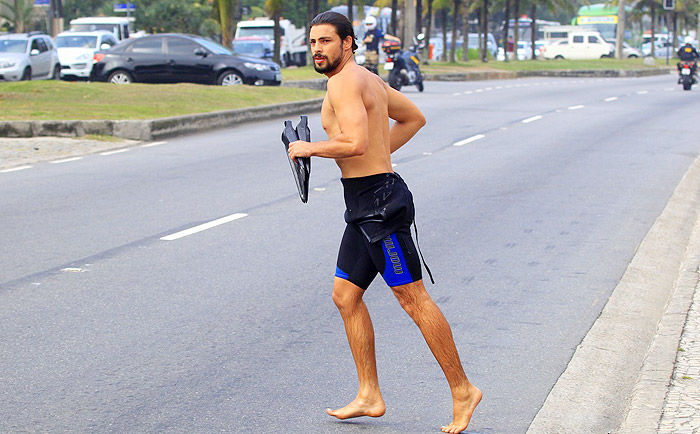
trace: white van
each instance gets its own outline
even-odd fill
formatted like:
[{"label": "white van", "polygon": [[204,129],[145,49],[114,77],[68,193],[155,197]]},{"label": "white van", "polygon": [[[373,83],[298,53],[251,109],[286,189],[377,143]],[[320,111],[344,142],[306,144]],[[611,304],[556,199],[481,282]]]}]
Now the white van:
[{"label": "white van", "polygon": [[[282,66],[285,67],[291,65],[305,66],[307,53],[306,38],[306,33],[304,28],[296,28],[293,23],[286,19],[280,20],[281,35],[280,54]],[[274,43],[274,21],[269,19],[257,19],[253,20],[243,21],[238,22],[234,38],[255,37],[263,37],[268,39]]]},{"label": "white van", "polygon": [[546,59],[592,59],[612,57],[612,49],[599,32],[593,31],[585,31],[581,32],[569,32],[567,39],[563,39],[540,47],[540,55]]},{"label": "white van", "polygon": [[130,30],[130,19],[119,17],[82,17],[70,21],[70,30],[78,32],[92,32],[102,30],[108,31],[114,35],[117,40],[121,41],[129,38]]}]

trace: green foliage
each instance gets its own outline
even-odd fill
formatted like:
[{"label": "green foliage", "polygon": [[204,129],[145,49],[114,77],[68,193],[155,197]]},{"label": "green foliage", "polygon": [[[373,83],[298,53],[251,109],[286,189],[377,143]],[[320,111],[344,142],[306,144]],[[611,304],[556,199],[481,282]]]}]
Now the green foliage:
[{"label": "green foliage", "polygon": [[210,18],[212,6],[189,0],[136,0],[136,12],[135,12],[138,29],[151,33],[175,32],[182,33],[198,33],[201,26],[205,19]]},{"label": "green foliage", "polygon": [[102,0],[63,0],[63,10],[66,27],[67,29],[69,21],[76,18],[94,16],[111,16],[116,14],[113,11],[113,4],[120,1]]}]

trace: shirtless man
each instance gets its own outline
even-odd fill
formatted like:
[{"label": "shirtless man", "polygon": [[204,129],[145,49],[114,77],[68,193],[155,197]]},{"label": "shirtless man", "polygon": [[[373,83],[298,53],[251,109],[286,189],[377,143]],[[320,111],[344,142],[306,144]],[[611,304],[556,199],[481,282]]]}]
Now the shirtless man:
[{"label": "shirtless man", "polygon": [[[469,382],[461,365],[449,325],[438,307],[427,293],[422,282],[420,261],[410,234],[410,225],[414,217],[412,196],[402,179],[393,172],[390,155],[411,139],[425,123],[422,113],[408,98],[388,86],[378,76],[355,64],[353,53],[357,47],[352,26],[345,16],[332,12],[325,12],[312,19],[309,40],[316,70],[328,76],[327,91],[322,107],[322,123],[329,140],[316,142],[295,141],[289,145],[290,158],[315,156],[335,159],[341,171],[346,207],[345,219],[348,224],[341,243],[333,286],[333,299],[344,321],[347,336],[357,369],[360,388],[356,398],[344,408],[326,411],[329,415],[342,419],[362,416],[379,417],[385,413],[385,405],[378,383],[375,355],[373,326],[366,306],[362,299],[365,291],[377,273],[381,273],[402,306],[418,326],[447,379],[453,399],[453,421],[440,429],[447,433],[459,433],[466,429],[473,413],[481,398],[481,391]],[[390,128],[389,117],[395,121]]]}]

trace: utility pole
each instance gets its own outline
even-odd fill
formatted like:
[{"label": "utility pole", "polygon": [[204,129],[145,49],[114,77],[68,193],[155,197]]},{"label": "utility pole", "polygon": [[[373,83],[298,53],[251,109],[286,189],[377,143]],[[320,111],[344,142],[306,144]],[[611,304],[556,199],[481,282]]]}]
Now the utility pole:
[{"label": "utility pole", "polygon": [[[624,59],[623,46],[623,42],[625,27],[625,0],[618,0],[618,20],[616,34],[616,59]],[[652,44],[654,43],[652,40]],[[653,40],[653,34],[652,37]]]}]

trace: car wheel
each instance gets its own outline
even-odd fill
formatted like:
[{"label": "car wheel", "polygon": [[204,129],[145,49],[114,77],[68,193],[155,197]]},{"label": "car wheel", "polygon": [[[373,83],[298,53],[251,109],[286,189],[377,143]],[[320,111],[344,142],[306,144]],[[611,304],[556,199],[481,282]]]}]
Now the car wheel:
[{"label": "car wheel", "polygon": [[133,82],[133,79],[130,74],[125,71],[120,70],[113,72],[109,75],[108,82],[115,84],[129,84]]},{"label": "car wheel", "polygon": [[60,80],[60,74],[61,68],[60,64],[55,64],[57,65],[54,65],[52,77],[53,80]]},{"label": "car wheel", "polygon": [[634,58],[632,59],[637,58],[638,58],[638,56],[634,54],[632,54],[627,57],[629,58]]},{"label": "car wheel", "polygon": [[604,59],[610,58],[613,56],[609,55],[603,55],[599,58]]},{"label": "car wheel", "polygon": [[556,60],[562,60],[565,58],[561,55],[558,55],[553,58]]},{"label": "car wheel", "polygon": [[232,71],[226,71],[220,75],[218,80],[218,84],[224,86],[242,85],[244,82],[242,77],[239,73]]},{"label": "car wheel", "polygon": [[30,67],[26,67],[20,79],[21,80],[23,81],[28,80],[26,81],[31,80],[32,76],[31,69]]}]

